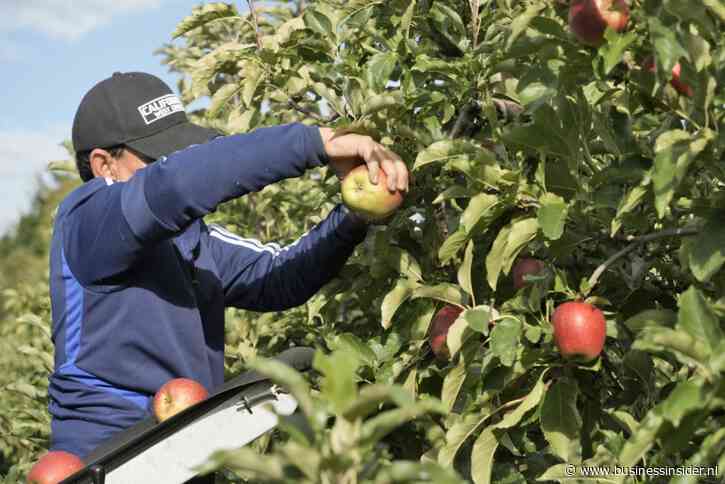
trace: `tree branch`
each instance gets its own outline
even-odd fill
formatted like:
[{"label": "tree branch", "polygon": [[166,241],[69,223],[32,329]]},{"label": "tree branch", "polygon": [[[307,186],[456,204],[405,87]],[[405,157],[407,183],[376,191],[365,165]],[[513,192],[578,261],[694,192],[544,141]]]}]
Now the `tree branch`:
[{"label": "tree branch", "polygon": [[258,19],[256,9],[254,4],[254,0],[246,0],[249,7],[252,18],[256,36],[256,41],[258,50],[262,50],[261,33],[259,29]]},{"label": "tree branch", "polygon": [[630,244],[610,257],[603,263],[595,269],[588,281],[590,290],[595,286],[603,273],[612,265],[621,258],[628,254],[641,244],[662,238],[673,237],[681,237],[697,235],[700,230],[693,228],[679,228],[677,229],[670,229],[634,238]]},{"label": "tree branch", "polygon": [[304,107],[300,105],[292,99],[288,99],[288,105],[293,109],[309,117],[321,122],[326,123],[331,123],[340,117],[339,113],[334,113],[327,118],[312,110]]}]

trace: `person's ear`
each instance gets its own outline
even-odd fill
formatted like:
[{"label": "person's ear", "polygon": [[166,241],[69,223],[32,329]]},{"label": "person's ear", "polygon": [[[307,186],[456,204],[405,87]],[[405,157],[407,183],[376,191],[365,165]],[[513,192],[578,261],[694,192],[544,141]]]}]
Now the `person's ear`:
[{"label": "person's ear", "polygon": [[89,161],[92,172],[95,177],[99,177],[109,178],[115,181],[118,181],[118,161],[112,157],[110,153],[104,149],[97,148],[92,150],[89,156]]}]

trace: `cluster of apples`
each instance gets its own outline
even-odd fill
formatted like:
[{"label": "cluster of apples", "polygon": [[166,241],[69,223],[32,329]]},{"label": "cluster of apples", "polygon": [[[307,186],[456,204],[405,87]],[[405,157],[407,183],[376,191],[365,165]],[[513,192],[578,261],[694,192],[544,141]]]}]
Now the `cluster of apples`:
[{"label": "cluster of apples", "polygon": [[[580,42],[586,45],[597,47],[604,43],[604,33],[608,27],[615,31],[620,32],[626,28],[630,18],[629,6],[626,0],[574,0],[570,3],[568,21],[570,30]],[[675,90],[684,96],[693,97],[693,88],[681,80],[681,63],[676,63],[672,69],[670,83]],[[656,72],[656,66],[653,59],[649,59],[644,62],[643,68],[652,73]]]},{"label": "cluster of apples", "polygon": [[[164,384],[155,394],[152,404],[154,415],[158,422],[164,421],[194,405],[208,398],[208,392],[200,383],[188,378],[175,378]],[[42,456],[32,468],[27,477],[28,484],[57,484],[84,468],[85,464],[78,456],[64,451],[50,451]]]},{"label": "cluster of apples", "polygon": [[[572,361],[584,363],[592,361],[598,357],[603,349],[606,336],[606,322],[602,311],[591,304],[581,301],[569,301],[557,306],[552,316],[554,342],[559,352],[564,358]],[[445,360],[450,359],[449,350],[446,343],[448,331],[463,311],[461,307],[450,305],[446,305],[436,313],[431,323],[431,329],[429,335],[429,343],[433,352],[438,359]],[[531,258],[521,258],[515,265],[512,272],[514,288],[518,290],[529,283],[526,276],[530,275],[535,276],[540,275],[545,268],[544,262],[540,260]]]}]

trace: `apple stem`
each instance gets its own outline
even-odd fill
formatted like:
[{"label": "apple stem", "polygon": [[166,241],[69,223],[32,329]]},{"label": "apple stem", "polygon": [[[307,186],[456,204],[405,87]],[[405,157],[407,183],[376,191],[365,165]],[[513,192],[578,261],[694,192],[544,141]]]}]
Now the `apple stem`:
[{"label": "apple stem", "polygon": [[603,263],[597,267],[588,280],[589,288],[586,295],[588,295],[597,283],[601,275],[612,265],[621,258],[625,256],[641,244],[662,238],[673,237],[680,237],[693,236],[698,234],[699,230],[695,228],[679,228],[675,229],[669,229],[633,238],[630,244],[610,257]]}]

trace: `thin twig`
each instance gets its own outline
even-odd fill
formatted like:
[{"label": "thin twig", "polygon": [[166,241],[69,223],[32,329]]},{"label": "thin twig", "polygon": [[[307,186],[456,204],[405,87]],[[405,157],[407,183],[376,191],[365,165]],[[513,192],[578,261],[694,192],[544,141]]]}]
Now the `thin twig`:
[{"label": "thin twig", "polygon": [[310,109],[304,107],[300,105],[292,99],[288,99],[288,104],[290,107],[303,114],[318,121],[326,123],[331,123],[338,119],[341,116],[336,112],[327,117],[325,117],[314,111]]},{"label": "thin twig", "polygon": [[662,238],[673,237],[680,237],[697,235],[700,230],[693,228],[679,228],[677,229],[670,229],[634,238],[630,244],[610,257],[603,263],[595,269],[588,281],[590,290],[596,285],[601,275],[612,265],[621,258],[625,256],[641,244]]},{"label": "thin twig", "polygon": [[471,9],[471,15],[473,44],[473,49],[476,49],[478,46],[478,39],[480,28],[480,17],[479,13],[480,5],[480,0],[469,0],[469,4]]},{"label": "thin twig", "polygon": [[261,33],[259,27],[256,9],[254,4],[254,0],[246,0],[250,10],[250,15],[252,16],[256,37],[256,41],[258,50],[262,50]]}]

